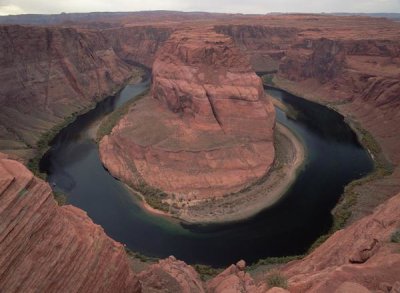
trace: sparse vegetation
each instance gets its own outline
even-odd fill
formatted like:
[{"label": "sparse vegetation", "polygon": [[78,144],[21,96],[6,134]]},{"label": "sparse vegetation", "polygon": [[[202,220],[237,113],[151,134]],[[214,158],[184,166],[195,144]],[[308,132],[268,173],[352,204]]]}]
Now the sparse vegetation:
[{"label": "sparse vegetation", "polygon": [[146,201],[150,206],[154,208],[162,211],[167,212],[169,211],[169,205],[163,202],[163,200],[167,198],[169,196],[165,192],[157,188],[151,186],[146,183],[142,180],[138,185],[136,185],[134,189],[139,192],[144,196]]},{"label": "sparse vegetation", "polygon": [[132,105],[134,105],[138,100],[142,98],[148,94],[148,90],[146,90],[134,99],[127,102],[122,106],[114,111],[105,118],[104,118],[99,127],[96,136],[96,141],[99,142],[105,136],[110,134],[112,130],[118,122],[123,116],[127,114]]},{"label": "sparse vegetation", "polygon": [[21,189],[18,193],[18,196],[21,197],[25,196],[28,192],[29,191],[25,188]]},{"label": "sparse vegetation", "polygon": [[65,127],[74,121],[75,121],[76,117],[82,113],[79,112],[74,112],[69,116],[61,123],[55,126],[48,131],[42,134],[36,145],[36,156],[29,160],[27,166],[36,176],[45,180],[46,178],[46,174],[40,172],[39,165],[40,161],[43,156],[47,151],[51,142],[60,131]]},{"label": "sparse vegetation", "polygon": [[278,271],[274,270],[275,271],[271,271],[267,276],[266,282],[270,288],[277,287],[287,289],[288,285],[287,278]]},{"label": "sparse vegetation", "polygon": [[400,229],[397,229],[391,236],[391,237],[390,241],[394,243],[400,243]]},{"label": "sparse vegetation", "polygon": [[221,273],[223,269],[217,269],[207,265],[198,264],[194,264],[196,265],[193,265],[194,269],[198,272],[202,280],[205,281],[214,277],[220,273]]},{"label": "sparse vegetation", "polygon": [[57,202],[59,206],[62,206],[67,204],[67,199],[66,195],[61,192],[57,191],[53,191],[54,197],[54,198]]},{"label": "sparse vegetation", "polygon": [[260,266],[273,266],[278,265],[285,264],[291,261],[298,260],[304,257],[304,255],[296,255],[292,256],[273,257],[269,257],[264,259],[260,259],[254,264],[250,266],[249,265],[249,270],[253,270]]},{"label": "sparse vegetation", "polygon": [[265,74],[262,76],[262,80],[264,84],[272,86],[275,86],[274,81],[273,83],[274,74]]},{"label": "sparse vegetation", "polygon": [[129,257],[137,259],[141,261],[141,262],[148,263],[154,263],[158,261],[159,259],[160,258],[150,257],[149,257],[137,252],[134,252],[128,248],[129,247],[124,246],[125,251]]},{"label": "sparse vegetation", "polygon": [[341,229],[343,229],[350,218],[354,207],[357,203],[358,194],[355,190],[356,187],[363,185],[371,181],[377,180],[389,175],[393,172],[393,167],[391,163],[387,161],[383,154],[378,142],[373,137],[370,133],[363,129],[357,124],[347,119],[347,122],[357,134],[359,140],[363,147],[370,151],[371,155],[374,160],[374,171],[367,176],[353,181],[347,185],[338,203],[333,211],[333,224],[328,233],[319,237],[310,248],[308,252],[311,252],[323,243],[335,232]]}]

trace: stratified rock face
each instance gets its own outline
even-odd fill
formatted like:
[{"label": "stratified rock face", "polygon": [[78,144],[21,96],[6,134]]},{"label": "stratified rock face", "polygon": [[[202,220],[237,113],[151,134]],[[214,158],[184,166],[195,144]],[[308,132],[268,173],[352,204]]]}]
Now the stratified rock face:
[{"label": "stratified rock face", "polygon": [[[289,278],[290,292],[335,292],[336,288],[340,292],[364,292],[369,290],[355,291],[355,289],[364,287],[374,291],[384,288],[384,292],[397,292],[389,290],[393,287],[397,288],[400,274],[400,244],[390,242],[391,235],[400,228],[400,193],[377,208],[373,214],[358,221],[343,230],[337,232],[318,248],[302,260],[289,264],[283,272]],[[354,288],[354,290],[344,291],[344,288]],[[349,284],[344,282],[353,282],[356,284]]]},{"label": "stratified rock face", "polygon": [[47,183],[37,178],[20,163],[8,159],[0,152],[0,292],[7,292],[140,292],[140,285],[130,268],[129,262],[122,245],[107,237],[101,227],[93,223],[83,211],[72,206],[59,207],[53,198],[51,190]]},{"label": "stratified rock face", "polygon": [[170,36],[174,29],[173,27],[167,26],[155,26],[157,25],[149,26],[139,25],[137,26],[128,26],[126,27],[102,30],[101,34],[111,46],[117,55],[124,61],[132,64],[139,63],[151,68],[158,49]]},{"label": "stratified rock face", "polygon": [[132,65],[140,62],[150,67],[154,59],[155,53],[161,43],[167,39],[170,33],[171,28],[137,27],[132,27],[102,30],[81,30],[73,28],[43,27],[1,26],[0,31],[0,64],[1,68],[0,79],[0,150],[9,154],[13,154],[25,160],[34,156],[36,145],[42,134],[47,132],[56,125],[61,123],[69,116],[86,109],[101,99],[116,92],[120,86],[132,76],[138,76],[138,71]]},{"label": "stratified rock face", "polygon": [[251,58],[253,67],[265,72],[275,72],[274,85],[305,98],[331,104],[341,113],[370,133],[379,144],[370,143],[370,148],[376,150],[381,148],[384,155],[392,164],[393,174],[381,180],[374,180],[355,189],[359,195],[351,221],[358,219],[370,212],[381,203],[400,190],[400,132],[398,128],[400,121],[400,101],[399,97],[400,87],[400,23],[381,18],[358,17],[312,16],[287,15],[283,16],[266,17],[252,25],[220,25],[215,27],[217,31],[231,36],[235,42]]},{"label": "stratified rock face", "polygon": [[[42,133],[47,131],[73,113],[88,107],[101,98],[115,90],[117,86],[122,84],[132,74],[132,68],[122,61],[97,33],[91,33],[83,34],[74,29],[66,28],[53,28],[10,26],[0,27],[0,64],[1,68],[0,81],[0,149],[9,153],[13,153],[26,159],[31,157],[30,149],[35,147]],[[92,46],[96,42],[96,51]]]},{"label": "stratified rock face", "polygon": [[102,160],[111,173],[133,186],[138,185],[138,177],[142,178],[149,184],[165,191],[190,198],[203,198],[222,195],[239,190],[268,171],[274,159],[273,132],[275,114],[271,102],[265,97],[261,81],[251,68],[248,61],[234,45],[230,38],[210,30],[193,29],[175,32],[159,51],[153,66],[152,98],[147,97],[140,101],[120,122],[114,129],[111,135],[103,139],[100,148]]}]

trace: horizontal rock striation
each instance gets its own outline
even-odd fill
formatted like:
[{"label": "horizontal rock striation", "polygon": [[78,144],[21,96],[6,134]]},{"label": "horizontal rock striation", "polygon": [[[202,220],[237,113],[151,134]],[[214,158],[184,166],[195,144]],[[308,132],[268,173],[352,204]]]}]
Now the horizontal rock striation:
[{"label": "horizontal rock striation", "polygon": [[260,71],[274,74],[275,85],[305,98],[333,106],[348,119],[351,124],[360,126],[371,134],[379,145],[372,141],[370,137],[360,134],[374,153],[384,157],[379,161],[385,161],[383,168],[393,171],[392,175],[357,188],[358,202],[352,220],[359,218],[400,190],[400,133],[397,126],[400,122],[399,110],[400,104],[399,94],[400,90],[400,38],[398,33],[400,24],[389,20],[364,17],[308,16],[289,15],[265,18],[254,25],[217,25],[216,30],[232,37],[237,45],[251,58],[253,67]]},{"label": "horizontal rock striation", "polygon": [[265,97],[261,81],[252,70],[247,60],[233,44],[232,39],[209,30],[192,29],[181,31],[176,31],[158,52],[153,67],[152,98],[147,97],[137,103],[114,129],[111,135],[103,139],[100,146],[102,160],[111,173],[135,187],[141,178],[150,185],[187,199],[204,198],[218,196],[239,190],[264,174],[268,171],[274,159],[273,132],[275,113],[271,102]]},{"label": "horizontal rock striation", "polygon": [[144,27],[121,28],[106,30],[81,30],[73,28],[50,27],[1,26],[0,31],[0,62],[2,70],[0,76],[0,150],[27,160],[33,157],[39,141],[43,134],[48,132],[55,126],[64,123],[65,119],[85,110],[101,99],[116,92],[132,75],[137,77],[141,74],[133,65],[138,63],[151,66],[156,51],[160,43],[168,37],[171,29]]}]

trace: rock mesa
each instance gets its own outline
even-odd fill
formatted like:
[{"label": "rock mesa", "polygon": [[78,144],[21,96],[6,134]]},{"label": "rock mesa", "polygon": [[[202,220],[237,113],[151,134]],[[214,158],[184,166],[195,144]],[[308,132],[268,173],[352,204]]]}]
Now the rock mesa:
[{"label": "rock mesa", "polygon": [[273,132],[275,115],[272,103],[265,97],[261,80],[252,70],[248,60],[233,43],[231,38],[206,29],[177,31],[167,40],[157,54],[153,67],[153,82],[150,96],[140,100],[117,125],[110,136],[104,138],[100,147],[103,162],[111,173],[134,186],[141,178],[150,185],[177,195],[185,195],[185,198],[206,198],[238,191],[267,172],[274,160]]}]

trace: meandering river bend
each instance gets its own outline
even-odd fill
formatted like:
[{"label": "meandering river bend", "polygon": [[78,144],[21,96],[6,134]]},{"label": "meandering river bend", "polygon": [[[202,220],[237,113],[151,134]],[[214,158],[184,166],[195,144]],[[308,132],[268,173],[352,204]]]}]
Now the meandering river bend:
[{"label": "meandering river bend", "polygon": [[67,195],[68,203],[85,210],[95,223],[101,225],[109,236],[118,241],[127,245],[130,249],[148,256],[163,258],[172,255],[189,263],[200,263],[219,267],[228,265],[242,259],[250,263],[271,256],[286,256],[304,253],[317,238],[328,231],[332,223],[331,211],[342,193],[346,184],[367,174],[373,169],[373,163],[368,153],[358,142],[355,134],[345,122],[343,116],[326,107],[305,100],[279,90],[268,89],[267,92],[292,108],[296,114],[289,117],[277,108],[277,120],[296,134],[304,143],[307,154],[307,161],[294,183],[279,202],[250,219],[235,223],[203,226],[188,225],[148,213],[140,207],[138,200],[129,193],[122,183],[115,179],[103,168],[96,143],[90,137],[91,125],[129,100],[133,99],[149,87],[149,80],[139,84],[126,86],[117,96],[110,97],[99,103],[96,108],[81,116],[59,133],[53,141],[50,149],[42,159],[40,166],[42,171],[48,173],[48,180],[53,188]]}]

